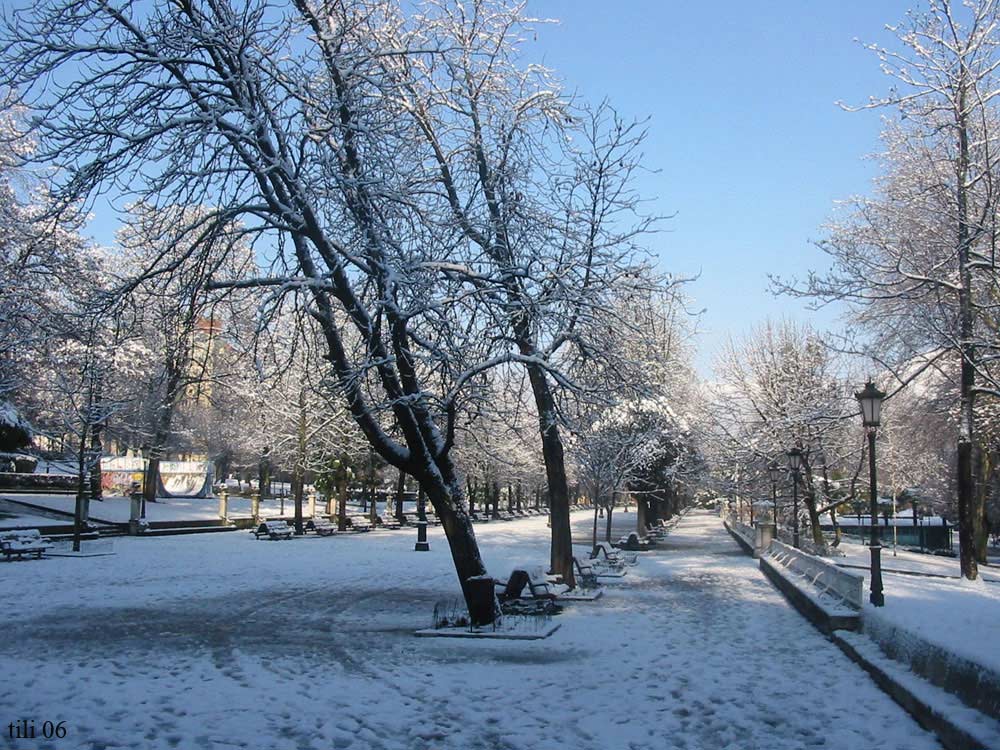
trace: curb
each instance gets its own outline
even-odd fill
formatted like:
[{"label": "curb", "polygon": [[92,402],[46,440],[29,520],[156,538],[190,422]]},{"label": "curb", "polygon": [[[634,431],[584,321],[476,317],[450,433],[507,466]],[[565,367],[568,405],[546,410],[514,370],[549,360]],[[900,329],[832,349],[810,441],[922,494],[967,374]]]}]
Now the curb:
[{"label": "curb", "polygon": [[[938,701],[941,695],[948,696],[957,705],[949,714],[957,716],[963,714],[985,716],[966,706],[956,697],[911,674],[908,681],[921,686],[916,690],[905,684],[904,680],[890,673],[896,670],[895,663],[883,665],[863,654],[851,640],[864,638],[864,636],[833,631],[829,637],[851,660],[863,668],[878,686],[910,714],[922,727],[934,733],[947,750],[988,750],[999,737],[987,742],[977,737],[964,727],[917,694],[917,690],[933,694]],[[879,647],[871,641],[870,647],[877,651]],[[898,670],[906,670],[905,666],[899,663]],[[892,662],[886,657],[882,657],[883,661]]]}]

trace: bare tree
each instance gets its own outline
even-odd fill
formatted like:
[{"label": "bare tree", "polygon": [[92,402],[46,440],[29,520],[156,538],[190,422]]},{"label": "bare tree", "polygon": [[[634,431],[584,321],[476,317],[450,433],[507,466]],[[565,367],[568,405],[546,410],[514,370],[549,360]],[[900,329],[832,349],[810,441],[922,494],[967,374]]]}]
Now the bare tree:
[{"label": "bare tree", "polygon": [[604,352],[594,323],[613,314],[612,291],[635,277],[645,257],[636,244],[655,222],[640,215],[632,186],[644,134],[640,124],[625,122],[606,104],[589,111],[571,108],[547,70],[518,63],[517,44],[530,23],[520,6],[449,3],[427,31],[424,46],[436,51],[416,56],[386,58],[385,65],[396,82],[398,97],[436,171],[432,188],[443,199],[442,221],[459,228],[465,253],[440,267],[487,307],[486,319],[497,327],[492,342],[496,357],[521,363],[527,373],[535,403],[551,511],[551,571],[573,585],[573,573],[567,473],[558,401],[560,391],[579,388],[566,374],[573,357],[597,360]]},{"label": "bare tree", "polygon": [[[797,446],[803,451],[801,475],[803,505],[808,514],[814,544],[824,545],[818,516],[829,497],[829,471],[843,466],[844,450],[839,434],[845,427],[844,415],[853,415],[849,387],[839,376],[839,366],[816,332],[805,326],[784,322],[763,324],[740,342],[730,341],[721,353],[716,367],[717,381],[710,399],[707,435],[711,436],[717,468],[728,476],[741,478],[744,490],[766,495],[766,469],[769,461],[776,460],[784,464],[786,451]],[[856,454],[856,444],[848,452]]]},{"label": "bare tree", "polygon": [[174,264],[158,262],[149,272],[170,272],[198,260],[216,227],[242,222],[242,233],[274,260],[267,272],[236,285],[271,288],[279,293],[300,290],[309,297],[308,312],[320,327],[332,373],[357,426],[384,460],[418,479],[442,521],[474,623],[494,619],[493,600],[477,602],[472,592],[485,570],[462,496],[464,488],[450,453],[454,440],[455,395],[470,378],[441,372],[448,359],[434,357],[435,341],[448,340],[449,306],[436,303],[440,273],[425,262],[450,250],[447,235],[432,232],[415,202],[424,181],[423,162],[413,150],[414,136],[398,108],[383,66],[385,58],[411,56],[409,38],[402,47],[380,48],[384,27],[402,20],[395,4],[378,2],[300,2],[279,15],[262,2],[243,3],[183,1],[151,7],[142,3],[52,2],[8,14],[5,25],[2,85],[18,91],[34,114],[35,163],[63,167],[59,194],[65,206],[87,199],[116,184],[154,209],[174,205],[216,206],[212,211],[177,228],[190,250]]},{"label": "bare tree", "polygon": [[997,77],[1000,10],[995,0],[978,0],[956,8],[946,0],[932,0],[927,13],[911,13],[903,24],[894,28],[899,44],[895,49],[871,48],[898,85],[885,97],[872,99],[865,108],[891,108],[898,112],[900,121],[889,123],[886,134],[885,173],[873,198],[853,200],[848,220],[831,226],[830,238],[820,245],[832,258],[833,271],[787,291],[828,300],[846,300],[854,304],[855,320],[864,325],[865,351],[897,372],[916,356],[948,352],[958,354],[957,453],[957,495],[962,574],[969,579],[977,578],[974,538],[981,513],[977,512],[976,471],[982,466],[977,425],[977,404],[981,397],[995,398],[1000,392],[993,369],[987,366],[997,353],[997,343],[983,322],[994,305],[998,150]]}]

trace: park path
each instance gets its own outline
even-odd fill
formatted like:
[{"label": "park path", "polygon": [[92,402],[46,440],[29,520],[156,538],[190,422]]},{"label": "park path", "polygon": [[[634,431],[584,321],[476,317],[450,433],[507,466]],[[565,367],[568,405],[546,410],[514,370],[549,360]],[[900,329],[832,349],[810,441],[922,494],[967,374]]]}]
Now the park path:
[{"label": "park path", "polygon": [[[647,648],[653,684],[670,698],[654,708],[657,723],[672,727],[669,733],[679,747],[706,748],[830,747],[834,748],[937,747],[937,743],[832,644],[802,618],[760,572],[755,561],[742,553],[714,513],[693,509],[655,550],[641,555],[640,578],[625,584],[622,599],[634,615],[629,632],[637,649]],[[631,674],[627,681],[641,683],[641,674]],[[634,514],[622,517],[618,523],[634,522]]]},{"label": "park path", "polygon": [[[828,641],[795,612],[727,535],[718,517],[694,510],[623,579],[608,582],[600,601],[566,606],[554,637],[534,642],[415,639],[412,630],[426,626],[435,601],[455,594],[454,570],[439,530],[432,531],[432,553],[414,554],[412,533],[383,533],[282,543],[257,542],[240,534],[121,541],[116,557],[12,564],[0,578],[0,597],[13,596],[31,578],[46,595],[5,625],[0,654],[6,677],[0,687],[0,728],[16,718],[65,721],[71,735],[62,743],[19,742],[0,735],[0,747],[163,748],[458,750],[649,750],[656,747],[695,750],[799,750],[803,748],[929,750],[939,746]],[[520,565],[545,563],[549,532],[540,518],[484,526],[476,531],[489,568],[498,578]],[[592,516],[574,513],[574,532],[586,539]],[[621,524],[634,522],[635,514],[620,514]]]}]

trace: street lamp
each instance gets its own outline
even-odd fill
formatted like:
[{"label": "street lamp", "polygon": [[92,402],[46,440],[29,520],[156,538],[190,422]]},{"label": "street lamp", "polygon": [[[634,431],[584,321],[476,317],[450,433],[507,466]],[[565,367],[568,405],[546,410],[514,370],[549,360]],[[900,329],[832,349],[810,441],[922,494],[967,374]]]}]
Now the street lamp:
[{"label": "street lamp", "polygon": [[773,517],[773,521],[775,525],[775,533],[777,533],[777,500],[776,487],[781,478],[782,470],[779,464],[773,459],[768,466],[768,471],[772,486]]},{"label": "street lamp", "polygon": [[802,452],[800,448],[796,446],[787,452],[787,457],[789,469],[791,470],[793,482],[793,547],[799,548],[799,523],[797,499],[797,487],[799,479],[799,471],[801,467],[802,456]]},{"label": "street lamp", "polygon": [[881,548],[877,523],[877,495],[875,449],[875,436],[880,423],[881,406],[886,394],[878,390],[869,378],[863,390],[854,394],[860,406],[863,423],[868,439],[870,485],[870,519],[871,587],[869,600],[875,606],[884,606],[884,600],[880,558]]},{"label": "street lamp", "polygon": [[140,453],[143,463],[143,492],[140,510],[140,519],[143,523],[146,518],[146,509],[147,493],[149,492],[150,474],[151,449],[149,445],[144,443],[140,448]]},{"label": "street lamp", "polygon": [[429,543],[427,539],[427,529],[428,523],[426,513],[426,496],[422,486],[418,490],[418,502],[417,506],[418,520],[416,524],[418,533],[417,540],[415,544],[414,551],[430,551]]}]

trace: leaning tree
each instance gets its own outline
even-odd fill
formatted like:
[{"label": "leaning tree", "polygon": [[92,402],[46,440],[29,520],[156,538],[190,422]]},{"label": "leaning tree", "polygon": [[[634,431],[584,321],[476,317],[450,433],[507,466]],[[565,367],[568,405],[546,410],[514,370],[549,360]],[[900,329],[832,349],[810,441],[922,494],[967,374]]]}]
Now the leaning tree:
[{"label": "leaning tree", "polygon": [[[616,318],[615,296],[641,279],[649,258],[639,242],[656,224],[656,218],[643,215],[633,179],[640,166],[644,130],[640,123],[623,121],[607,103],[592,109],[572,105],[547,69],[524,65],[517,46],[530,25],[520,6],[497,6],[486,3],[442,3],[440,12],[422,31],[424,54],[382,58],[402,111],[413,126],[423,156],[433,169],[428,190],[438,198],[441,220],[458,231],[456,251],[440,269],[461,286],[462,293],[486,303],[495,359],[518,362],[526,371],[534,401],[551,507],[551,570],[573,585],[572,545],[569,518],[569,493],[559,400],[562,391],[584,392],[580,382],[568,376],[572,361],[586,359],[592,366],[611,357],[602,334],[609,318]],[[407,38],[404,28],[388,25],[381,30],[389,48],[399,47]]]},{"label": "leaning tree", "polygon": [[[476,622],[494,618],[492,597],[476,608],[471,580],[486,573],[463,499],[463,486],[452,457],[456,395],[470,379],[446,368],[469,366],[469,357],[442,357],[438,343],[450,341],[453,323],[463,315],[460,296],[451,295],[434,263],[449,257],[452,235],[424,217],[419,204],[425,164],[413,148],[415,133],[395,102],[382,58],[412,54],[407,48],[380,49],[381,28],[404,20],[395,2],[298,2],[286,9],[263,2],[238,3],[185,0],[162,4],[53,1],[5,14],[0,85],[16,92],[32,114],[31,135],[38,141],[33,163],[53,170],[58,207],[88,206],[110,189],[154,209],[180,205],[212,206],[196,219],[173,227],[175,239],[187,249],[178,260],[153,264],[146,274],[168,275],[199,261],[220,227],[239,225],[265,266],[256,276],[225,284],[303,295],[322,335],[333,378],[362,434],[387,462],[419,480],[442,521],[462,588]],[[417,27],[426,16],[413,15]]]}]

